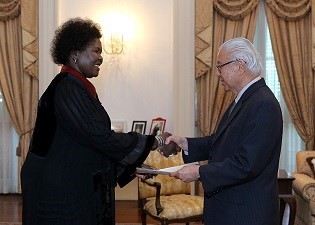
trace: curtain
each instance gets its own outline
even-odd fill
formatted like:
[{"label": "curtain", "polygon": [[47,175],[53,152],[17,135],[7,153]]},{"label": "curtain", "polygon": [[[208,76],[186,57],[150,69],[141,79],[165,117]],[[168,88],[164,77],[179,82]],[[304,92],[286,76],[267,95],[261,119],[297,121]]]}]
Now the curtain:
[{"label": "curtain", "polygon": [[306,150],[315,150],[315,123],[314,119],[315,115],[315,109],[314,104],[315,100],[314,83],[315,79],[314,68],[312,68],[312,50],[315,52],[312,48],[312,27],[311,0],[266,0],[265,6],[268,24],[270,29],[270,33],[273,50],[277,67],[277,71],[282,91],[289,113],[298,133],[306,144]]},{"label": "curtain", "polygon": [[284,99],[283,94],[281,94],[280,99],[280,105],[282,110],[284,123],[283,126],[283,136],[281,153],[279,163],[279,169],[284,169],[288,172],[290,173],[296,171],[296,153],[301,150],[305,148],[305,144],[297,132],[293,122],[289,114],[289,112]]},{"label": "curtain", "polygon": [[257,18],[257,6],[260,0],[245,1],[241,0],[237,1],[233,0],[216,0],[212,1],[204,0],[195,0],[195,11],[196,9],[195,19],[196,29],[195,27],[196,72],[195,76],[196,80],[197,106],[197,114],[196,125],[198,128],[198,136],[204,136],[214,132],[222,115],[235,96],[233,93],[224,91],[223,87],[219,84],[219,80],[216,74],[216,58],[218,49],[222,43],[229,39],[241,36],[253,41]]},{"label": "curtain", "polygon": [[[306,143],[307,149],[314,149],[314,118],[315,114],[314,109],[314,82],[315,55],[310,52],[315,50],[315,44],[311,46],[311,41],[315,42],[311,32],[313,28],[315,34],[315,26],[311,26],[310,3],[311,0],[286,1],[282,0],[277,1],[272,0],[265,1],[260,1],[265,4],[268,18],[268,23],[271,28],[271,35],[273,50],[275,52],[276,64],[282,68],[278,70],[281,87],[285,99],[289,109],[289,114],[284,113],[284,137],[282,156],[280,159],[280,166],[283,166],[290,171],[294,171],[295,159],[293,155],[296,151],[301,150],[302,143],[300,139],[296,137],[296,132],[293,126],[293,123],[298,133]],[[215,65],[215,59],[217,50],[216,43],[220,44],[227,39],[232,38],[237,31],[237,26],[229,26],[235,19],[243,18],[244,25],[246,20],[245,12],[256,8],[257,1],[218,1],[196,0],[196,23],[196,50],[196,71],[195,75],[196,79],[197,104],[197,112],[196,125],[199,129],[199,136],[208,135],[214,131],[221,116],[228,104],[234,96],[230,93],[225,93],[219,86],[218,80],[213,69]],[[247,34],[243,29],[240,35],[252,40],[253,31],[249,28]],[[252,15],[251,27],[255,27],[256,16],[253,10]],[[315,10],[313,10],[313,14],[312,20],[315,20]],[[285,113],[286,107],[283,103],[282,108]],[[287,65],[288,69],[284,69]],[[243,26],[245,31],[246,26]],[[315,0],[312,1],[314,5]]]},{"label": "curtain", "polygon": [[280,104],[282,111],[283,118],[284,124],[281,155],[280,154],[279,167],[280,169],[284,169],[290,173],[296,170],[296,155],[297,151],[305,148],[305,144],[300,137],[297,132],[289,114],[287,107],[282,94],[279,81],[271,45],[270,34],[268,28],[265,10],[265,4],[263,0],[260,0],[259,7],[259,15],[254,40],[254,44],[258,50],[261,54],[264,69],[263,72],[263,76],[265,77],[266,83],[271,89],[274,93]]},{"label": "curtain", "polygon": [[[0,85],[5,103],[13,125],[19,136],[19,144],[16,153],[19,157],[19,171],[23,163],[27,152],[31,134],[34,125],[36,108],[38,97],[38,20],[38,0],[0,0]],[[7,151],[12,151],[12,149],[7,149]]]},{"label": "curtain", "polygon": [[[258,11],[258,7],[259,0],[244,1],[242,0],[215,0],[211,1],[207,0],[195,0],[195,74],[196,84],[197,106],[197,113],[196,123],[198,136],[205,136],[214,132],[222,116],[226,109],[236,96],[231,92],[226,92],[219,82],[215,65],[218,50],[222,43],[229,39],[236,37],[244,37],[252,41],[254,37]],[[202,184],[198,183],[196,192],[200,195],[203,195]],[[207,162],[200,162],[202,164]]]}]

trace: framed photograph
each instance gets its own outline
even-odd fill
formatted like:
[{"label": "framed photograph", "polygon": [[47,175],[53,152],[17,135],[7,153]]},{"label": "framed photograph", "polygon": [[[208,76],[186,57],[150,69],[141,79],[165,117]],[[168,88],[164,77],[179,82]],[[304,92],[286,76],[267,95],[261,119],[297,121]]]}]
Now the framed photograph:
[{"label": "framed photograph", "polygon": [[150,128],[150,133],[148,134],[155,135],[153,136],[160,134],[164,132],[165,125],[166,121],[167,120],[160,117],[158,118],[152,119],[151,127]]},{"label": "framed photograph", "polygon": [[141,134],[145,134],[146,126],[147,121],[134,121],[133,120],[132,131],[137,132]]},{"label": "framed photograph", "polygon": [[111,121],[111,129],[118,133],[126,133],[127,131],[127,122],[125,121],[117,121],[113,120],[115,121]]}]

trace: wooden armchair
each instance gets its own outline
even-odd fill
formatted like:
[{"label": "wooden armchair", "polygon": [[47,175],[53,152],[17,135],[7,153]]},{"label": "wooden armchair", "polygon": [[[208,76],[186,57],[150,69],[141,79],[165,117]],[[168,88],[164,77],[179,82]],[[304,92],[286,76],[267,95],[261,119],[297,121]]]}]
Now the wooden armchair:
[{"label": "wooden armchair", "polygon": [[[142,225],[146,225],[146,215],[148,215],[155,220],[159,221],[163,225],[174,223],[184,223],[189,224],[189,222],[193,222],[202,221],[203,211],[203,197],[197,196],[191,194],[191,184],[183,182],[167,175],[158,175],[145,181],[138,180],[138,188],[139,204],[141,215]],[[177,155],[166,158],[162,156],[156,151],[152,151],[144,163],[159,169],[183,164],[181,153]]]}]

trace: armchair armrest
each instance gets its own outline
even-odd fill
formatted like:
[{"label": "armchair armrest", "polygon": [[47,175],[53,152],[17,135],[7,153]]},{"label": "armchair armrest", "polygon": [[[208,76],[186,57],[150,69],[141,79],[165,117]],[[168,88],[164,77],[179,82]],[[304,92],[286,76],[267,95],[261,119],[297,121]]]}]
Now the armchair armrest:
[{"label": "armchair armrest", "polygon": [[297,173],[298,172],[293,172],[292,175],[295,179],[293,182],[293,188],[294,192],[302,197],[306,200],[310,200],[315,201],[315,180],[311,177],[305,174]]},{"label": "armchair armrest", "polygon": [[161,206],[160,197],[161,187],[161,183],[159,182],[157,182],[152,179],[147,179],[149,180],[143,180],[142,182],[146,183],[147,185],[155,187],[156,189],[155,205],[157,214],[158,215],[163,211],[163,207]]}]

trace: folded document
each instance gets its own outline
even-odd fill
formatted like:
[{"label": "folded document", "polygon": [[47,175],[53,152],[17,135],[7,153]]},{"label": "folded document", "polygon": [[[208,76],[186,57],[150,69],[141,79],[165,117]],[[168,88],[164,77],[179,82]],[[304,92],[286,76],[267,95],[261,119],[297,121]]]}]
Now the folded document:
[{"label": "folded document", "polygon": [[191,162],[193,163],[189,163],[177,166],[169,167],[161,169],[156,169],[140,168],[141,167],[136,168],[136,173],[143,174],[163,174],[168,175],[172,172],[173,172],[177,171],[186,166],[191,165],[197,165],[200,163],[198,162]]}]

